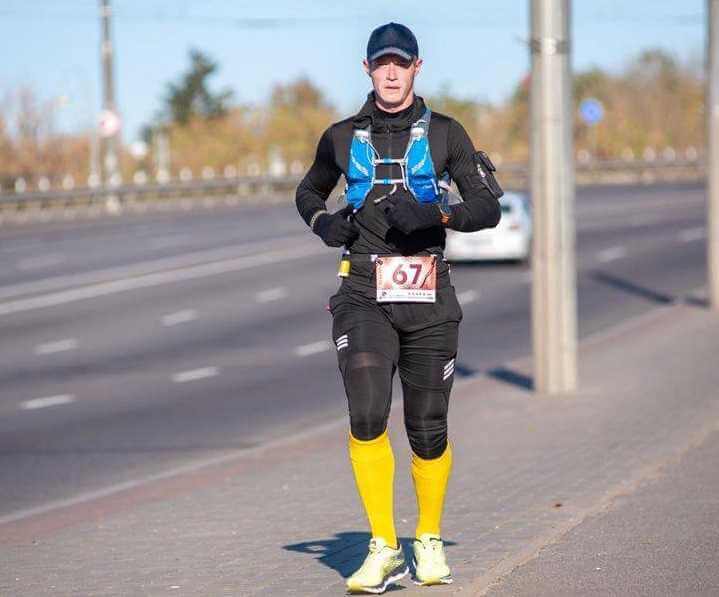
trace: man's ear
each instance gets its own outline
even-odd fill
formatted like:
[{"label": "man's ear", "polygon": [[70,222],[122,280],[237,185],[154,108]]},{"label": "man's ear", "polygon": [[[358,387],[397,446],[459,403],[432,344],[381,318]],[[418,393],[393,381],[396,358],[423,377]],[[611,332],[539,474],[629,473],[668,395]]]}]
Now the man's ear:
[{"label": "man's ear", "polygon": [[367,75],[370,76],[370,66],[367,60],[365,59],[362,60],[363,67]]},{"label": "man's ear", "polygon": [[420,71],[423,64],[423,60],[421,58],[417,58],[415,61],[415,74],[418,74]]}]

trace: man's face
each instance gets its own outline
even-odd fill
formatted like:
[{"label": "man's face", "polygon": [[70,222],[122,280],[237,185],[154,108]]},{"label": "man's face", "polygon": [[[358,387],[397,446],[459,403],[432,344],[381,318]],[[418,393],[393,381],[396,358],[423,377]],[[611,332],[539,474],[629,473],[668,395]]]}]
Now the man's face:
[{"label": "man's face", "polygon": [[422,60],[418,58],[408,60],[400,56],[392,54],[387,54],[369,62],[365,59],[363,63],[365,70],[372,80],[374,91],[383,103],[389,106],[399,106],[405,103],[413,90],[415,76],[421,70]]}]

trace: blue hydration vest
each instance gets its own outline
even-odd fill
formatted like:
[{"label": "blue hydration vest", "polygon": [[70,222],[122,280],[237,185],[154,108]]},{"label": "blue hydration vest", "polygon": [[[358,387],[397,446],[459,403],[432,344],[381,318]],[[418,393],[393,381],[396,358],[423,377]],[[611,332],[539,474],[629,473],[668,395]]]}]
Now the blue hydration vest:
[{"label": "blue hydration vest", "polygon": [[[371,131],[369,126],[365,129],[355,129],[352,140],[346,177],[347,185],[345,192],[347,201],[356,211],[361,208],[368,194],[374,185],[395,185],[400,184],[414,196],[416,200],[422,203],[435,203],[442,200],[429,145],[428,132],[432,111],[427,108],[421,119],[413,124],[410,131],[410,138],[403,158],[381,158],[371,142]],[[376,165],[398,164],[402,173],[402,179],[376,178]]]}]

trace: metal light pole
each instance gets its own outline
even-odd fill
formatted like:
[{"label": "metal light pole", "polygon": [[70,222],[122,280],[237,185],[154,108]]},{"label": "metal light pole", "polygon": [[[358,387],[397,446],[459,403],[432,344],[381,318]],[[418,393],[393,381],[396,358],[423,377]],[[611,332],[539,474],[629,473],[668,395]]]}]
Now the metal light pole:
[{"label": "metal light pole", "polygon": [[574,205],[574,164],[572,130],[572,101],[570,67],[569,14],[570,0],[531,0],[531,141],[530,176],[534,216],[532,310],[532,325],[535,391],[548,394],[571,392],[577,388],[577,336]]},{"label": "metal light pole", "polygon": [[102,33],[101,52],[103,91],[103,113],[100,128],[100,132],[103,137],[102,150],[103,158],[102,162],[103,176],[103,182],[106,186],[114,184],[118,171],[118,151],[120,131],[120,123],[115,101],[113,67],[113,47],[111,37],[111,16],[112,12],[109,0],[100,0],[100,9]]},{"label": "metal light pole", "polygon": [[710,309],[719,312],[719,0],[707,0],[707,85],[706,90],[707,146],[707,273],[708,301]]}]

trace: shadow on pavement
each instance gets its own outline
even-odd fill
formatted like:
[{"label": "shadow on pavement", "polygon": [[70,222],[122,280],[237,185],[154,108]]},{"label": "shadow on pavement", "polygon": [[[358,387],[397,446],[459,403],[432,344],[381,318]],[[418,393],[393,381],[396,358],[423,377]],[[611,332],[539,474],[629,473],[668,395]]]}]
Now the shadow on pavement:
[{"label": "shadow on pavement", "polygon": [[336,571],[345,578],[351,575],[361,564],[366,554],[367,546],[371,536],[366,532],[343,532],[337,534],[332,538],[315,540],[282,546],[286,550],[315,555],[319,562]]},{"label": "shadow on pavement", "polygon": [[[336,571],[344,578],[348,577],[359,568],[367,554],[367,548],[371,535],[366,532],[356,532],[349,532],[337,533],[333,538],[310,541],[282,546],[285,550],[315,555],[317,560],[326,566]],[[400,537],[399,540],[403,547],[406,559],[413,574],[411,537]],[[393,585],[386,591],[401,590],[405,588],[399,585]],[[455,546],[456,542],[444,540],[445,546]]]},{"label": "shadow on pavement", "polygon": [[675,301],[675,297],[649,289],[640,286],[634,283],[605,272],[597,271],[591,274],[592,279],[623,291],[659,304],[669,304]]},{"label": "shadow on pavement", "polygon": [[687,305],[703,308],[707,308],[709,304],[708,300],[704,297],[693,295],[687,295],[678,297],[642,287],[634,283],[605,272],[597,271],[590,274],[594,280],[643,298],[659,304],[669,304],[681,302]]},{"label": "shadow on pavement", "polygon": [[527,375],[502,367],[497,367],[487,371],[488,376],[498,380],[518,387],[525,390],[532,391],[534,387],[533,378]]},{"label": "shadow on pavement", "polygon": [[683,302],[688,305],[703,308],[709,308],[709,302],[707,299],[689,295],[689,296],[684,297]]},{"label": "shadow on pavement", "polygon": [[457,362],[454,369],[456,377],[467,378],[474,377],[480,373],[480,370],[476,369],[465,363]]}]

